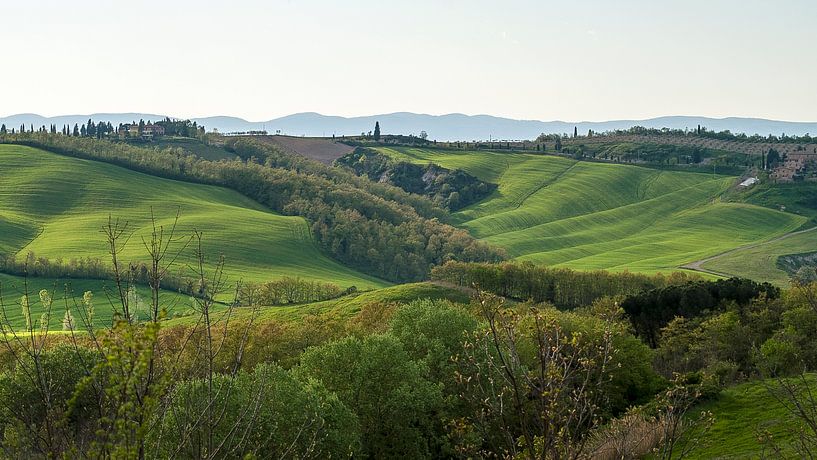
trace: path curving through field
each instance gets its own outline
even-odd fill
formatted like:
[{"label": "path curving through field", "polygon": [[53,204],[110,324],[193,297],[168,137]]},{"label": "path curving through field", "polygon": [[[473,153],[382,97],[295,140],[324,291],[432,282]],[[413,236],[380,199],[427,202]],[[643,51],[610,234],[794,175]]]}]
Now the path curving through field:
[{"label": "path curving through field", "polygon": [[769,240],[758,243],[754,243],[729,250],[713,256],[696,261],[680,266],[679,268],[695,271],[728,278],[736,275],[716,271],[704,268],[703,264],[716,260],[728,255],[741,251],[750,249],[784,240],[794,236],[817,230],[817,226],[806,229],[792,232],[791,232]]}]

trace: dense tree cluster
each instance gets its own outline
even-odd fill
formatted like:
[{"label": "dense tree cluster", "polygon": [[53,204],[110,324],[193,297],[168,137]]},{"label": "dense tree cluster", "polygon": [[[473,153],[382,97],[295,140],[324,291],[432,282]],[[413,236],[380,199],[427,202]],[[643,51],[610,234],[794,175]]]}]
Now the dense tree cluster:
[{"label": "dense tree cluster", "polygon": [[23,258],[18,258],[13,255],[0,254],[0,272],[16,275],[25,275],[39,277],[70,279],[110,279],[110,269],[102,260],[95,258],[72,258],[68,260],[39,257],[32,251],[28,251]]},{"label": "dense tree cluster", "polygon": [[284,154],[272,147],[253,139],[233,139],[228,147],[245,160],[214,162],[203,160],[177,149],[144,149],[129,145],[95,140],[34,133],[5,140],[49,150],[60,154],[109,162],[139,171],[164,177],[225,186],[235,190],[282,214],[302,216],[310,222],[312,231],[321,248],[329,255],[347,265],[376,276],[395,281],[421,280],[427,277],[431,267],[451,260],[474,261],[497,261],[503,258],[502,252],[472,238],[466,231],[455,228],[440,221],[446,214],[427,199],[385,184],[377,184],[348,172],[297,156]]},{"label": "dense tree cluster", "polygon": [[591,304],[595,300],[605,296],[626,295],[633,295],[648,289],[683,283],[698,277],[681,272],[677,272],[667,276],[661,274],[652,276],[625,272],[615,273],[604,271],[576,271],[564,268],[552,268],[526,263],[514,263],[508,262],[499,264],[450,262],[432,269],[432,279],[466,287],[475,287],[503,297],[525,301],[548,302],[560,308],[569,309]]},{"label": "dense tree cluster", "polygon": [[[520,309],[514,316],[515,342],[494,341],[485,317],[446,301],[417,301],[394,307],[371,304],[350,320],[326,314],[294,323],[232,324],[223,330],[215,326],[219,354],[208,362],[205,349],[190,344],[208,343],[206,330],[193,326],[162,329],[155,336],[140,332],[130,336],[115,328],[98,349],[85,337],[57,336],[34,357],[11,358],[11,351],[0,347],[0,394],[5,402],[0,409],[0,431],[7,454],[30,455],[82,452],[91,456],[107,452],[138,452],[142,458],[216,458],[276,454],[301,458],[329,458],[353,456],[363,458],[466,458],[477,453],[518,453],[534,447],[520,447],[517,438],[547,441],[546,433],[533,428],[546,414],[540,413],[542,401],[533,396],[538,384],[550,384],[553,391],[546,395],[554,416],[548,422],[559,434],[560,442],[535,449],[553,451],[568,449],[581,452],[584,437],[600,422],[621,413],[628,405],[646,402],[663,384],[649,365],[649,349],[626,332],[626,324],[581,314]],[[557,376],[533,354],[502,368],[497,354],[513,353],[516,347],[550,353],[553,360],[562,363],[569,375]],[[156,381],[147,382],[147,367],[137,367],[127,381],[119,377],[120,366],[129,369],[127,350],[131,348],[133,365],[155,359]],[[556,331],[567,341],[552,342],[556,350],[536,346],[537,334]],[[502,376],[507,369],[518,379],[525,398],[514,403],[513,386]],[[294,359],[283,365],[274,361],[283,356],[267,348],[272,343],[289,347],[285,352]],[[40,386],[30,372],[33,365],[42,365],[49,386]],[[589,404],[580,412],[591,417],[570,417],[580,403]],[[586,391],[584,378],[600,383],[593,391]],[[149,396],[152,402],[143,406],[130,399]],[[536,319],[547,319],[541,328],[527,326]],[[241,370],[234,369],[236,356],[240,356]],[[476,383],[494,380],[498,387]],[[547,370],[547,381],[536,379]]]},{"label": "dense tree cluster", "polygon": [[267,306],[316,302],[337,298],[346,293],[356,290],[353,286],[345,291],[333,283],[326,283],[285,276],[280,279],[263,283],[246,283],[241,286],[238,299],[241,305],[262,305]]},{"label": "dense tree cluster", "polygon": [[428,196],[435,204],[450,210],[457,210],[483,199],[496,189],[497,185],[484,182],[460,170],[450,170],[434,164],[421,165],[405,162],[398,162],[372,149],[358,147],[351,153],[336,160],[336,164],[350,168],[359,176],[364,176],[373,181],[389,183],[411,193]]},{"label": "dense tree cluster", "polygon": [[[78,279],[110,280],[114,278],[113,267],[98,258],[84,257],[86,258],[52,259],[36,255],[33,251],[28,251],[22,258],[14,255],[0,254],[0,272],[13,275],[48,278],[65,280]],[[194,282],[190,278],[179,273],[168,273],[162,284],[165,289],[173,290],[191,295],[195,294]],[[148,264],[143,261],[128,261],[127,270],[120,275],[133,283],[145,286],[149,284],[148,275]]]},{"label": "dense tree cluster", "polygon": [[197,122],[193,121],[192,122],[188,119],[183,120],[177,119],[172,119],[168,117],[163,120],[156,122],[156,125],[164,127],[165,135],[188,137],[197,137],[204,134],[205,130],[204,126],[199,126]]},{"label": "dense tree cluster", "polygon": [[[702,126],[698,125],[696,129],[688,130],[665,128],[649,128],[641,126],[635,126],[627,129],[608,131],[601,133],[593,133],[594,136],[608,136],[634,134],[641,135],[691,136],[701,137],[721,140],[754,142],[775,143],[811,143],[815,141],[815,138],[808,134],[802,136],[781,134],[780,136],[772,135],[762,136],[757,134],[749,135],[742,133],[733,133],[729,130],[719,131],[714,131]],[[551,135],[542,134],[545,138]]]},{"label": "dense tree cluster", "polygon": [[678,285],[663,286],[630,296],[620,304],[630,319],[637,334],[654,347],[658,345],[660,330],[676,317],[680,316],[690,319],[725,308],[727,302],[733,302],[740,306],[744,306],[760,295],[773,299],[780,295],[780,289],[768,283],[758,283],[747,279],[731,278],[726,280],[700,281]]}]

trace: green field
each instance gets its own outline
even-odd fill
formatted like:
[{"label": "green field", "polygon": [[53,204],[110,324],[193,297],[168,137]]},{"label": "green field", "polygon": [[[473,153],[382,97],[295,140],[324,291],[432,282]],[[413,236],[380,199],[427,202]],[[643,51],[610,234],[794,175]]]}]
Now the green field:
[{"label": "green field", "polygon": [[[344,288],[354,285],[361,289],[381,288],[389,283],[359,273],[324,256],[319,250],[303,218],[278,215],[236,192],[223,188],[162,179],[104,163],[65,157],[31,148],[12,145],[0,145],[0,253],[25,255],[29,251],[48,259],[91,257],[107,261],[109,257],[101,230],[109,215],[127,221],[132,235],[121,256],[126,261],[146,261],[142,238],[149,237],[151,207],[162,226],[168,230],[178,209],[181,213],[178,234],[189,234],[194,228],[203,231],[204,245],[211,263],[222,253],[226,258],[226,273],[230,281],[265,281],[285,276],[335,283]],[[176,264],[182,269],[195,260],[191,248],[187,248]]]},{"label": "green field", "polygon": [[[26,280],[24,278],[0,273],[0,312],[1,322],[19,330],[25,328],[25,322],[20,301],[22,296],[28,292],[33,321],[39,326],[40,317],[47,311],[39,301],[39,292],[45,288],[54,300],[51,310],[49,325],[50,330],[62,330],[62,321],[66,308],[71,310],[79,329],[83,324],[79,311],[85,291],[91,291],[93,295],[94,315],[93,324],[98,327],[110,326],[114,309],[122,308],[117,304],[118,294],[112,281],[92,280],[62,280],[32,277]],[[190,313],[193,303],[189,296],[170,291],[161,291],[160,298],[161,306],[166,309],[169,317],[185,315]],[[137,304],[142,303],[141,308],[137,307],[137,316],[142,320],[149,319],[148,305],[150,297],[149,288],[140,286],[136,288]]]},{"label": "green field", "polygon": [[381,148],[381,152],[394,158],[421,164],[432,162],[451,169],[461,169],[485,181],[498,184],[498,190],[486,199],[454,214],[455,222],[477,237],[506,249],[511,257],[550,265],[586,269],[629,270],[639,272],[670,271],[684,264],[753,242],[764,241],[797,229],[808,221],[808,217],[779,211],[752,204],[728,202],[719,199],[735,182],[735,177],[691,172],[671,171],[627,165],[580,161],[558,156],[478,151],[451,151],[405,148]]},{"label": "green field", "polygon": [[729,275],[734,274],[739,274],[755,279],[767,281],[784,286],[788,284],[791,275],[777,266],[778,257],[792,254],[811,253],[817,251],[817,231],[811,231],[795,235],[789,238],[731,252],[720,257],[703,264],[703,268]]}]

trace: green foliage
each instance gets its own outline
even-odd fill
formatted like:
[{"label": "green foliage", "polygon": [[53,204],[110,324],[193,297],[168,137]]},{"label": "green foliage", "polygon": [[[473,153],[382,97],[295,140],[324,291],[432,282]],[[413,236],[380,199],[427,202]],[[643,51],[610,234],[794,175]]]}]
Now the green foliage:
[{"label": "green foliage", "polygon": [[645,290],[674,285],[698,279],[696,275],[689,275],[679,271],[667,277],[660,274],[652,276],[628,273],[614,273],[603,271],[576,271],[564,268],[552,268],[534,265],[530,262],[493,264],[450,262],[432,269],[432,279],[451,283],[465,287],[475,287],[497,295],[522,301],[530,300],[536,303],[548,302],[565,309],[588,306],[598,299],[606,296],[633,295]]},{"label": "green foliage", "polygon": [[780,296],[780,290],[768,283],[759,283],[749,280],[736,278],[726,280],[700,281],[679,285],[671,285],[647,291],[629,297],[622,302],[621,306],[629,318],[637,334],[654,348],[658,346],[660,339],[660,330],[676,317],[691,319],[718,310],[724,310],[726,302],[733,302],[741,306],[748,305],[751,300],[763,295],[772,299]]},{"label": "green foliage", "polygon": [[424,377],[426,372],[422,363],[412,360],[398,339],[390,335],[372,335],[362,339],[351,337],[306,351],[302,357],[300,371],[304,376],[318,379],[357,415],[360,424],[364,455],[371,458],[418,458],[430,456],[429,443],[425,432],[442,402],[440,387]]},{"label": "green foliage", "polygon": [[[342,458],[355,455],[360,447],[356,417],[335,395],[326,391],[319,382],[312,381],[300,382],[289,372],[277,366],[265,364],[257,367],[251,372],[240,371],[235,377],[217,375],[212,383],[214,399],[208,400],[208,380],[197,379],[178,383],[168,397],[169,403],[156,429],[152,431],[147,444],[156,448],[151,456],[158,458],[176,458],[182,456],[188,458],[259,458],[263,457],[286,458]],[[190,438],[180,439],[177,435],[200,423],[209,405],[219,411],[216,425],[210,429],[201,428],[190,431]],[[215,446],[208,452],[208,445]]]},{"label": "green foliage", "polygon": [[[53,302],[49,325],[50,331],[58,331],[62,329],[62,322],[66,304],[70,307],[77,326],[81,329],[87,321],[96,328],[109,327],[113,324],[113,316],[116,309],[111,303],[111,299],[116,297],[115,288],[112,282],[107,280],[85,279],[27,278],[0,273],[0,297],[4,300],[0,304],[0,314],[6,324],[16,330],[26,330],[25,315],[18,300],[24,295],[27,286],[29,294],[46,289],[50,294]],[[189,307],[189,296],[168,290],[162,290],[160,294],[161,304],[166,306],[171,316],[184,315]],[[30,315],[34,321],[47,311],[39,299],[29,296]],[[86,292],[96,293],[96,298],[92,300],[91,316],[87,317],[87,308],[82,298]],[[144,286],[136,286],[136,290],[141,298],[145,299],[150,297],[149,289]],[[147,320],[147,311],[143,311],[140,320]]]},{"label": "green foliage", "polygon": [[421,165],[403,161],[394,161],[390,157],[372,149],[358,147],[351,153],[336,160],[336,164],[348,167],[360,176],[365,176],[374,181],[390,183],[408,192],[427,196],[440,206],[452,210],[461,209],[484,198],[496,189],[495,185],[484,182],[459,169],[451,170],[433,164]]},{"label": "green foliage", "polygon": [[336,298],[346,293],[357,291],[353,285],[345,292],[336,285],[331,283],[324,283],[316,281],[306,281],[299,278],[285,277],[264,283],[248,283],[241,286],[237,297],[242,306],[255,306],[260,305],[267,306],[289,304],[317,302]]},{"label": "green foliage", "polygon": [[150,418],[158,410],[162,396],[170,383],[167,374],[155,372],[157,343],[161,322],[148,322],[143,325],[135,324],[120,320],[103,336],[101,344],[104,356],[77,385],[72,398],[69,402],[69,415],[73,416],[75,411],[85,409],[80,399],[87,391],[102,391],[98,400],[101,404],[94,438],[90,447],[93,456],[120,458],[139,458],[145,455],[145,440],[151,427]]},{"label": "green foliage", "polygon": [[[99,408],[90,388],[83,388],[75,392],[75,388],[99,361],[99,356],[92,350],[82,347],[76,349],[67,343],[42,352],[36,362],[32,354],[22,354],[20,360],[13,363],[10,369],[0,372],[0,418],[1,444],[8,454],[14,457],[24,457],[28,453],[54,454],[65,451],[68,446],[64,444],[69,437],[78,443],[91,439],[95,433],[95,421]],[[33,378],[38,372],[42,371],[41,378]],[[72,408],[69,413],[69,400]]]},{"label": "green foliage", "polygon": [[462,352],[464,340],[477,329],[477,321],[469,312],[447,301],[417,300],[397,308],[391,320],[391,333],[400,341],[411,358],[424,363],[428,372],[427,377],[432,381],[444,383],[448,394],[452,390],[455,366],[453,359]]}]

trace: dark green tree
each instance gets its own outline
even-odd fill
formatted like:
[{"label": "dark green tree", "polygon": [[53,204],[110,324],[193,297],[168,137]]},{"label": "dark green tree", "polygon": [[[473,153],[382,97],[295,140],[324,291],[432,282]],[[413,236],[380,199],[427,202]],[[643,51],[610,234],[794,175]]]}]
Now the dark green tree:
[{"label": "dark green tree", "polygon": [[75,125],[73,129],[73,136],[75,137],[79,137],[80,133],[80,130],[78,124],[75,123]]},{"label": "dark green tree", "polygon": [[0,134],[5,135],[7,132],[6,125],[4,124],[3,123],[0,127]]},{"label": "dark green tree", "polygon": [[770,149],[767,154],[766,161],[767,167],[770,169],[774,169],[779,165],[781,161],[781,157],[778,151],[774,149]]},{"label": "dark green tree", "polygon": [[374,140],[379,142],[381,133],[380,128],[379,121],[376,121],[375,127],[374,130]]}]

